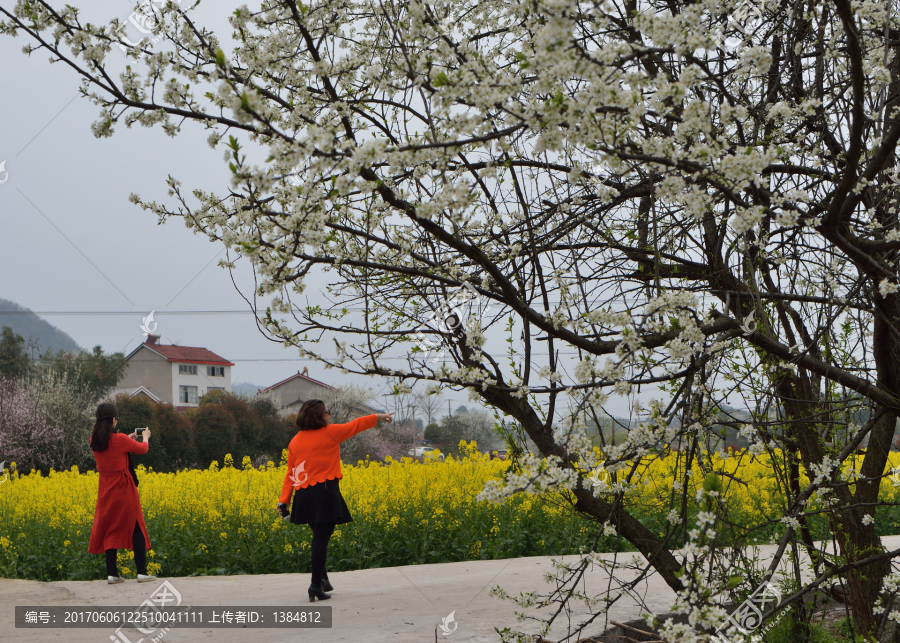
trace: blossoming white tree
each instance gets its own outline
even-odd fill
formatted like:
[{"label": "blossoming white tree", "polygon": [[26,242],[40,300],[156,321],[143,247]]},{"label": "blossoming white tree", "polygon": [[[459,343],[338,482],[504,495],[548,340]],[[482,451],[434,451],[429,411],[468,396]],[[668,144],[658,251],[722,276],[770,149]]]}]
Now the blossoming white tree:
[{"label": "blossoming white tree", "polygon": [[[0,1],[2,33],[28,35],[27,51],[45,50],[81,74],[83,93],[102,109],[94,134],[109,137],[118,125],[160,126],[173,137],[189,122],[210,129],[209,145],[224,149],[233,179],[223,193],[188,192],[172,177],[168,204],[131,199],[164,220],[173,216],[251,261],[259,278],[257,296],[274,300],[261,316],[266,332],[307,354],[349,371],[462,387],[517,421],[541,452],[519,458],[520,470],[483,497],[562,487],[578,510],[629,542],[680,596],[691,625],[665,628],[666,637],[692,639],[699,629],[721,627],[726,611],[710,607],[710,595],[735,587],[718,551],[725,514],[723,478],[715,473],[691,486],[691,469],[709,470],[713,427],[738,423],[722,415],[723,401],[741,401],[754,415],[740,426],[754,456],[770,450],[785,464],[776,474],[785,499],[783,533],[766,581],[782,558],[804,549],[814,562],[816,576],[784,599],[801,618],[819,587],[840,578],[835,595],[848,604],[860,633],[886,632],[892,610],[872,607],[896,593],[897,583],[872,522],[900,407],[900,313],[897,142],[900,138],[897,1],[764,1],[748,10],[732,1],[412,0],[385,3],[362,0],[271,0],[233,12],[233,48],[192,20],[190,7],[152,2],[163,42],[132,45],[120,38],[119,24],[84,24],[75,8],[37,0]],[[629,511],[629,482],[644,462],[680,444],[667,530],[661,537]],[[595,452],[583,429],[586,416],[599,426],[607,397],[661,385],[624,441]],[[425,330],[447,350],[448,362],[434,363],[414,338],[423,322],[466,282],[480,294],[468,321]],[[332,307],[295,303],[311,270],[329,274]],[[814,543],[807,516],[823,510],[841,555],[827,556]],[[486,344],[486,332],[508,332],[510,352]],[[601,463],[613,477],[594,486],[584,476]],[[266,162],[249,163],[244,146],[264,150]],[[314,348],[322,338],[337,345],[336,359]],[[409,352],[403,369],[383,358]],[[847,471],[865,440],[858,471]],[[738,548],[753,528],[731,535]],[[119,45],[128,51],[129,68],[123,68]]]}]

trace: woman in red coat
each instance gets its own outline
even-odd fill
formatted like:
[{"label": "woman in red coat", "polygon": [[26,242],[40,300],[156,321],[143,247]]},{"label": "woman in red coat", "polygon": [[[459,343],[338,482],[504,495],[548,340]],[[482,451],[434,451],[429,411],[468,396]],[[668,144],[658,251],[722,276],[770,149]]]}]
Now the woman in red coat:
[{"label": "woman in red coat", "polygon": [[288,470],[276,508],[287,518],[287,506],[294,495],[290,517],[293,524],[309,524],[312,529],[311,558],[312,580],[308,590],[310,601],[329,599],[330,595],[324,592],[334,590],[328,580],[325,568],[328,542],[336,525],[351,522],[352,518],[340,491],[339,484],[342,474],[340,464],[340,443],[357,434],[376,426],[378,420],[392,422],[392,414],[374,414],[362,417],[345,424],[330,424],[331,416],[324,402],[320,400],[308,400],[301,406],[296,421],[299,431],[291,441],[288,450]]},{"label": "woman in red coat", "polygon": [[105,553],[109,584],[125,582],[119,575],[117,564],[117,549],[133,549],[138,575],[137,582],[148,582],[156,579],[147,573],[146,552],[150,545],[134,477],[129,469],[129,453],[146,454],[149,448],[150,429],[143,430],[144,442],[137,442],[135,434],[125,436],[115,431],[118,415],[116,405],[104,402],[96,409],[96,419],[90,442],[99,475],[99,488],[94,520],[89,545],[89,553],[96,554]]}]

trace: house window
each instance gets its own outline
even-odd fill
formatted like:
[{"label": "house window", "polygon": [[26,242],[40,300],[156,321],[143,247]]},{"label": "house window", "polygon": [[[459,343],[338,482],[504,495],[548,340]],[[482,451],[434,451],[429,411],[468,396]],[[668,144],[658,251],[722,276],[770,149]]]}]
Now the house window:
[{"label": "house window", "polygon": [[197,366],[189,364],[179,364],[179,374],[197,375]]},{"label": "house window", "polygon": [[225,373],[224,367],[220,366],[207,366],[207,376],[216,377],[224,377]]},{"label": "house window", "polygon": [[183,404],[198,404],[198,386],[189,386],[179,385],[179,402]]},{"label": "house window", "polygon": [[207,388],[207,392],[221,390],[225,391],[225,387],[213,387],[211,386]]}]

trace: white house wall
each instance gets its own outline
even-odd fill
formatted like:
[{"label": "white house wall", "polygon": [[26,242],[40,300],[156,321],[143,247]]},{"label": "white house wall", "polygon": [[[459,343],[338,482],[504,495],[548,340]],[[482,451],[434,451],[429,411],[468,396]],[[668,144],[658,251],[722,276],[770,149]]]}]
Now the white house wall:
[{"label": "white house wall", "polygon": [[198,406],[194,404],[186,404],[180,401],[179,396],[180,386],[197,386],[198,399],[204,395],[210,387],[224,387],[227,392],[232,392],[231,379],[231,366],[224,365],[224,377],[211,377],[206,374],[206,367],[214,365],[202,364],[195,364],[197,368],[197,375],[183,374],[179,372],[179,364],[187,364],[187,362],[170,362],[172,382],[171,394],[176,406]]}]

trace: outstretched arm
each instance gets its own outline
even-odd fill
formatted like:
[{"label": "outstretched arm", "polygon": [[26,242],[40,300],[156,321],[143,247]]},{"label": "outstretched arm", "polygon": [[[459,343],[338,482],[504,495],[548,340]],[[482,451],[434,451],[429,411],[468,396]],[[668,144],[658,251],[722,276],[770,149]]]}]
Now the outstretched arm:
[{"label": "outstretched arm", "polygon": [[326,427],[326,429],[333,438],[338,442],[342,442],[357,434],[376,426],[378,420],[384,420],[388,422],[392,422],[392,414],[374,414],[362,417],[345,424],[333,424]]}]

